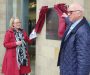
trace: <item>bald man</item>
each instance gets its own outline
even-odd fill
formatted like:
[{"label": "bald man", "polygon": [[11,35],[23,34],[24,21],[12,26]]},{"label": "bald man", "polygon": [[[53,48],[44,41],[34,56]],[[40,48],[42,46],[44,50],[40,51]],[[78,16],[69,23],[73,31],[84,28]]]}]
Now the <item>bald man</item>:
[{"label": "bald man", "polygon": [[84,9],[81,5],[77,3],[74,3],[70,5],[68,9],[68,13],[69,19],[71,23],[72,24],[68,25],[67,26],[64,36],[62,40],[59,54],[58,59],[58,64],[57,64],[60,68],[60,75],[89,75],[90,67],[90,27],[86,19],[83,15],[84,13]]}]

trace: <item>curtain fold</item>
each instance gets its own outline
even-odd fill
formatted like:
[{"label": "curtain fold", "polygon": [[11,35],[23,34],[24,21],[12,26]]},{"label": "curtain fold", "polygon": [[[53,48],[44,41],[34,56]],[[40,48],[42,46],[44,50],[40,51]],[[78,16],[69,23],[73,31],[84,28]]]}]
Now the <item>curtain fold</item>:
[{"label": "curtain fold", "polygon": [[48,10],[48,6],[42,6],[42,7],[39,14],[39,18],[35,26],[35,29],[36,33],[40,33],[44,24],[46,14]]},{"label": "curtain fold", "polygon": [[67,6],[65,4],[61,3],[62,4],[58,4],[54,5],[54,8],[57,14],[59,19],[58,32],[58,36],[61,40],[63,36],[66,28],[65,19],[61,17],[63,13],[67,13]]}]

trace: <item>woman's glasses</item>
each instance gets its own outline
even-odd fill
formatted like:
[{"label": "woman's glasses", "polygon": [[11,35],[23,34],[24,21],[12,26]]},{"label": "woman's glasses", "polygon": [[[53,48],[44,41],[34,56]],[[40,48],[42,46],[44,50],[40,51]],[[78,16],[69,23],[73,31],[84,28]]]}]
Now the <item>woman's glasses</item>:
[{"label": "woman's glasses", "polygon": [[17,24],[22,22],[15,22]]}]

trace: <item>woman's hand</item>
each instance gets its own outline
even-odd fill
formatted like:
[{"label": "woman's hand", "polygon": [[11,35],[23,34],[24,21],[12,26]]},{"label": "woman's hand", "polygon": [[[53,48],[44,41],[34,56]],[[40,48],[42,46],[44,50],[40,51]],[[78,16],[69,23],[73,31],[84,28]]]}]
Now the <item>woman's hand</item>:
[{"label": "woman's hand", "polygon": [[16,45],[20,46],[22,43],[22,41],[18,41],[17,40]]}]

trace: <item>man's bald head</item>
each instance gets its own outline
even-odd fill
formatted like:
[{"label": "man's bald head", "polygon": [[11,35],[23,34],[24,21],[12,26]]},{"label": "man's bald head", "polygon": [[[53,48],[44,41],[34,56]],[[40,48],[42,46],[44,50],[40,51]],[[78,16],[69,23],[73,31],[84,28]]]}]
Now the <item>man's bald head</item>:
[{"label": "man's bald head", "polygon": [[74,11],[78,10],[84,12],[84,8],[82,7],[83,6],[78,3],[74,3],[70,5],[68,9],[68,11]]},{"label": "man's bald head", "polygon": [[81,5],[77,3],[74,3],[70,5],[68,9],[68,15],[71,22],[74,22],[82,18],[83,18],[84,14],[84,9]]}]

